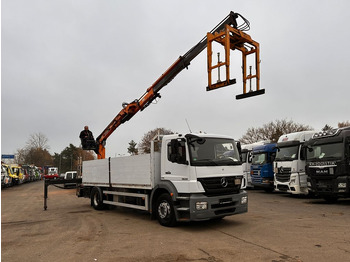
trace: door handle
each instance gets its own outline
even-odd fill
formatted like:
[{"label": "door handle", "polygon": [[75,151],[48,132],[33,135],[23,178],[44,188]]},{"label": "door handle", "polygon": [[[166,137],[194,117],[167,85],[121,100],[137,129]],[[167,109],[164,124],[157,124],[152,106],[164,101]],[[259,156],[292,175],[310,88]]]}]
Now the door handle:
[{"label": "door handle", "polygon": [[165,174],[171,174],[171,172],[170,171],[166,171]]}]

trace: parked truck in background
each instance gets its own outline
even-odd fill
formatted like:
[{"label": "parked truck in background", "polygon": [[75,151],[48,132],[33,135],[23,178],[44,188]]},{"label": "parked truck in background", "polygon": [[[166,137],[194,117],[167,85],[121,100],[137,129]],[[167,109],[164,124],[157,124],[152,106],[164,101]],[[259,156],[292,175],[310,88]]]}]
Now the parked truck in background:
[{"label": "parked truck in background", "polygon": [[[44,176],[45,179],[57,179],[59,178],[58,169],[57,167],[48,167],[47,172]],[[36,171],[39,172],[39,170]]]},{"label": "parked truck in background", "polygon": [[261,188],[268,192],[272,192],[274,189],[274,179],[273,162],[275,158],[277,149],[276,143],[268,143],[270,144],[261,145],[253,147],[252,152],[251,174],[252,184],[255,188]]},{"label": "parked truck in background", "polygon": [[245,144],[241,145],[242,150],[241,151],[241,156],[243,173],[243,177],[247,180],[247,184],[246,186],[247,188],[251,188],[254,186],[252,185],[251,172],[252,154],[251,152],[253,147],[255,146],[262,145],[268,143],[270,143],[270,141],[260,141],[255,143],[249,144]]},{"label": "parked truck in background", "polygon": [[5,169],[7,172],[8,176],[9,176],[12,183],[10,184],[13,185],[18,185],[19,183],[19,178],[17,174],[13,173],[13,172],[10,165],[4,164],[2,164]]},{"label": "parked truck in background", "polygon": [[[183,135],[177,134],[155,138],[152,145],[150,154],[87,161],[83,161],[82,176],[82,183],[77,189],[77,196],[91,198],[91,205],[96,209],[102,209],[107,205],[121,206],[148,211],[164,226],[173,226],[179,221],[196,221],[220,218],[231,215],[247,212],[248,197],[246,192],[241,189],[242,173],[240,157],[235,141],[230,137],[220,135],[198,134],[190,134]],[[231,151],[230,157],[226,156],[226,151]],[[157,152],[155,148],[161,149]]]},{"label": "parked truck in background", "polygon": [[8,173],[8,169],[6,165],[5,164],[1,164],[1,187],[7,187],[12,186],[12,177],[10,177]]},{"label": "parked truck in background", "polygon": [[328,201],[334,201],[341,197],[350,197],[350,127],[345,127],[343,128],[335,129],[317,133],[306,143],[307,151],[306,172],[308,176],[308,186],[310,191]]},{"label": "parked truck in background", "polygon": [[277,145],[277,151],[274,166],[274,183],[275,191],[292,193],[293,194],[301,194],[308,195],[307,176],[305,172],[306,158],[305,150],[303,146],[305,142],[309,140],[316,131],[302,131],[282,135],[278,140]]}]

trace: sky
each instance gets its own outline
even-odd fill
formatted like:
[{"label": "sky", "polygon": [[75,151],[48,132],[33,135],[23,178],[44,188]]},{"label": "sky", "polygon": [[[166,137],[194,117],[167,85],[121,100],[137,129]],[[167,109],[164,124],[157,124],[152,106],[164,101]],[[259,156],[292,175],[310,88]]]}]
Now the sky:
[{"label": "sky", "polygon": [[1,0],[1,154],[13,154],[25,146],[31,134],[41,133],[48,137],[49,153],[59,153],[71,144],[80,146],[79,133],[87,124],[96,138],[122,108],[122,102],[130,102],[141,97],[154,82],[179,56],[184,54],[199,41],[232,11],[239,13],[250,21],[250,31],[246,32],[260,44],[261,74],[260,85],[266,94],[237,101],[234,96],[242,93],[241,53],[235,50],[231,56],[232,77],[238,82],[234,85],[208,92],[206,49],[192,61],[191,65],[160,91],[162,97],[114,131],[107,141],[105,154],[112,157],[127,154],[129,141],[140,142],[145,133],[157,127],[162,127],[180,133],[200,131],[210,133],[230,135],[236,139],[241,138],[250,127],[260,127],[269,122],[282,119],[290,120],[319,130],[327,124],[336,128],[338,123],[350,120],[349,100],[350,90],[348,82],[350,51],[347,45],[350,41],[349,16],[350,2],[346,0],[316,0],[300,1],[290,0],[240,1],[180,0],[176,1],[154,0],[143,1],[91,0]]}]

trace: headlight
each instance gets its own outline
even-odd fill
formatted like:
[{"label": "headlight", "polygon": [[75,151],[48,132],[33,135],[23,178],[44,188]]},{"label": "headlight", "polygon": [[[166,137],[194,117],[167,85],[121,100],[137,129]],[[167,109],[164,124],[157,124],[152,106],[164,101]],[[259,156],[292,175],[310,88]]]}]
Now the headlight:
[{"label": "headlight", "polygon": [[241,178],[235,178],[235,182],[234,180],[235,185],[240,185],[241,183]]},{"label": "headlight", "polygon": [[295,179],[291,179],[290,184],[295,184],[296,180]]},{"label": "headlight", "polygon": [[338,188],[346,188],[347,187],[347,183],[346,182],[344,183],[338,183]]},{"label": "headlight", "polygon": [[241,204],[247,204],[248,200],[248,196],[245,196],[241,198]]},{"label": "headlight", "polygon": [[206,202],[196,202],[196,210],[204,210],[208,209],[208,203]]}]

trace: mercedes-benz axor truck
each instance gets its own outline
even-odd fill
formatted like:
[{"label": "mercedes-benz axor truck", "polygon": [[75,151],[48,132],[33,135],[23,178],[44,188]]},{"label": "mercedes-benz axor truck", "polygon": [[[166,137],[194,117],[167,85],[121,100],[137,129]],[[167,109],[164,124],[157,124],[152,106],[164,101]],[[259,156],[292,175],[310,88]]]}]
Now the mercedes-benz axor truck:
[{"label": "mercedes-benz axor truck", "polygon": [[81,197],[87,197],[91,199],[91,205],[97,210],[102,209],[109,205],[128,207],[147,211],[151,213],[153,218],[157,218],[160,224],[166,226],[173,226],[179,221],[197,221],[220,218],[231,215],[247,212],[248,197],[246,192],[241,189],[242,179],[242,168],[240,158],[240,153],[233,138],[221,135],[213,135],[201,133],[197,134],[182,134],[167,135],[155,138],[152,142],[151,153],[124,157],[109,158],[87,161],[83,161],[82,174],[82,183],[77,188],[77,195]]}]

